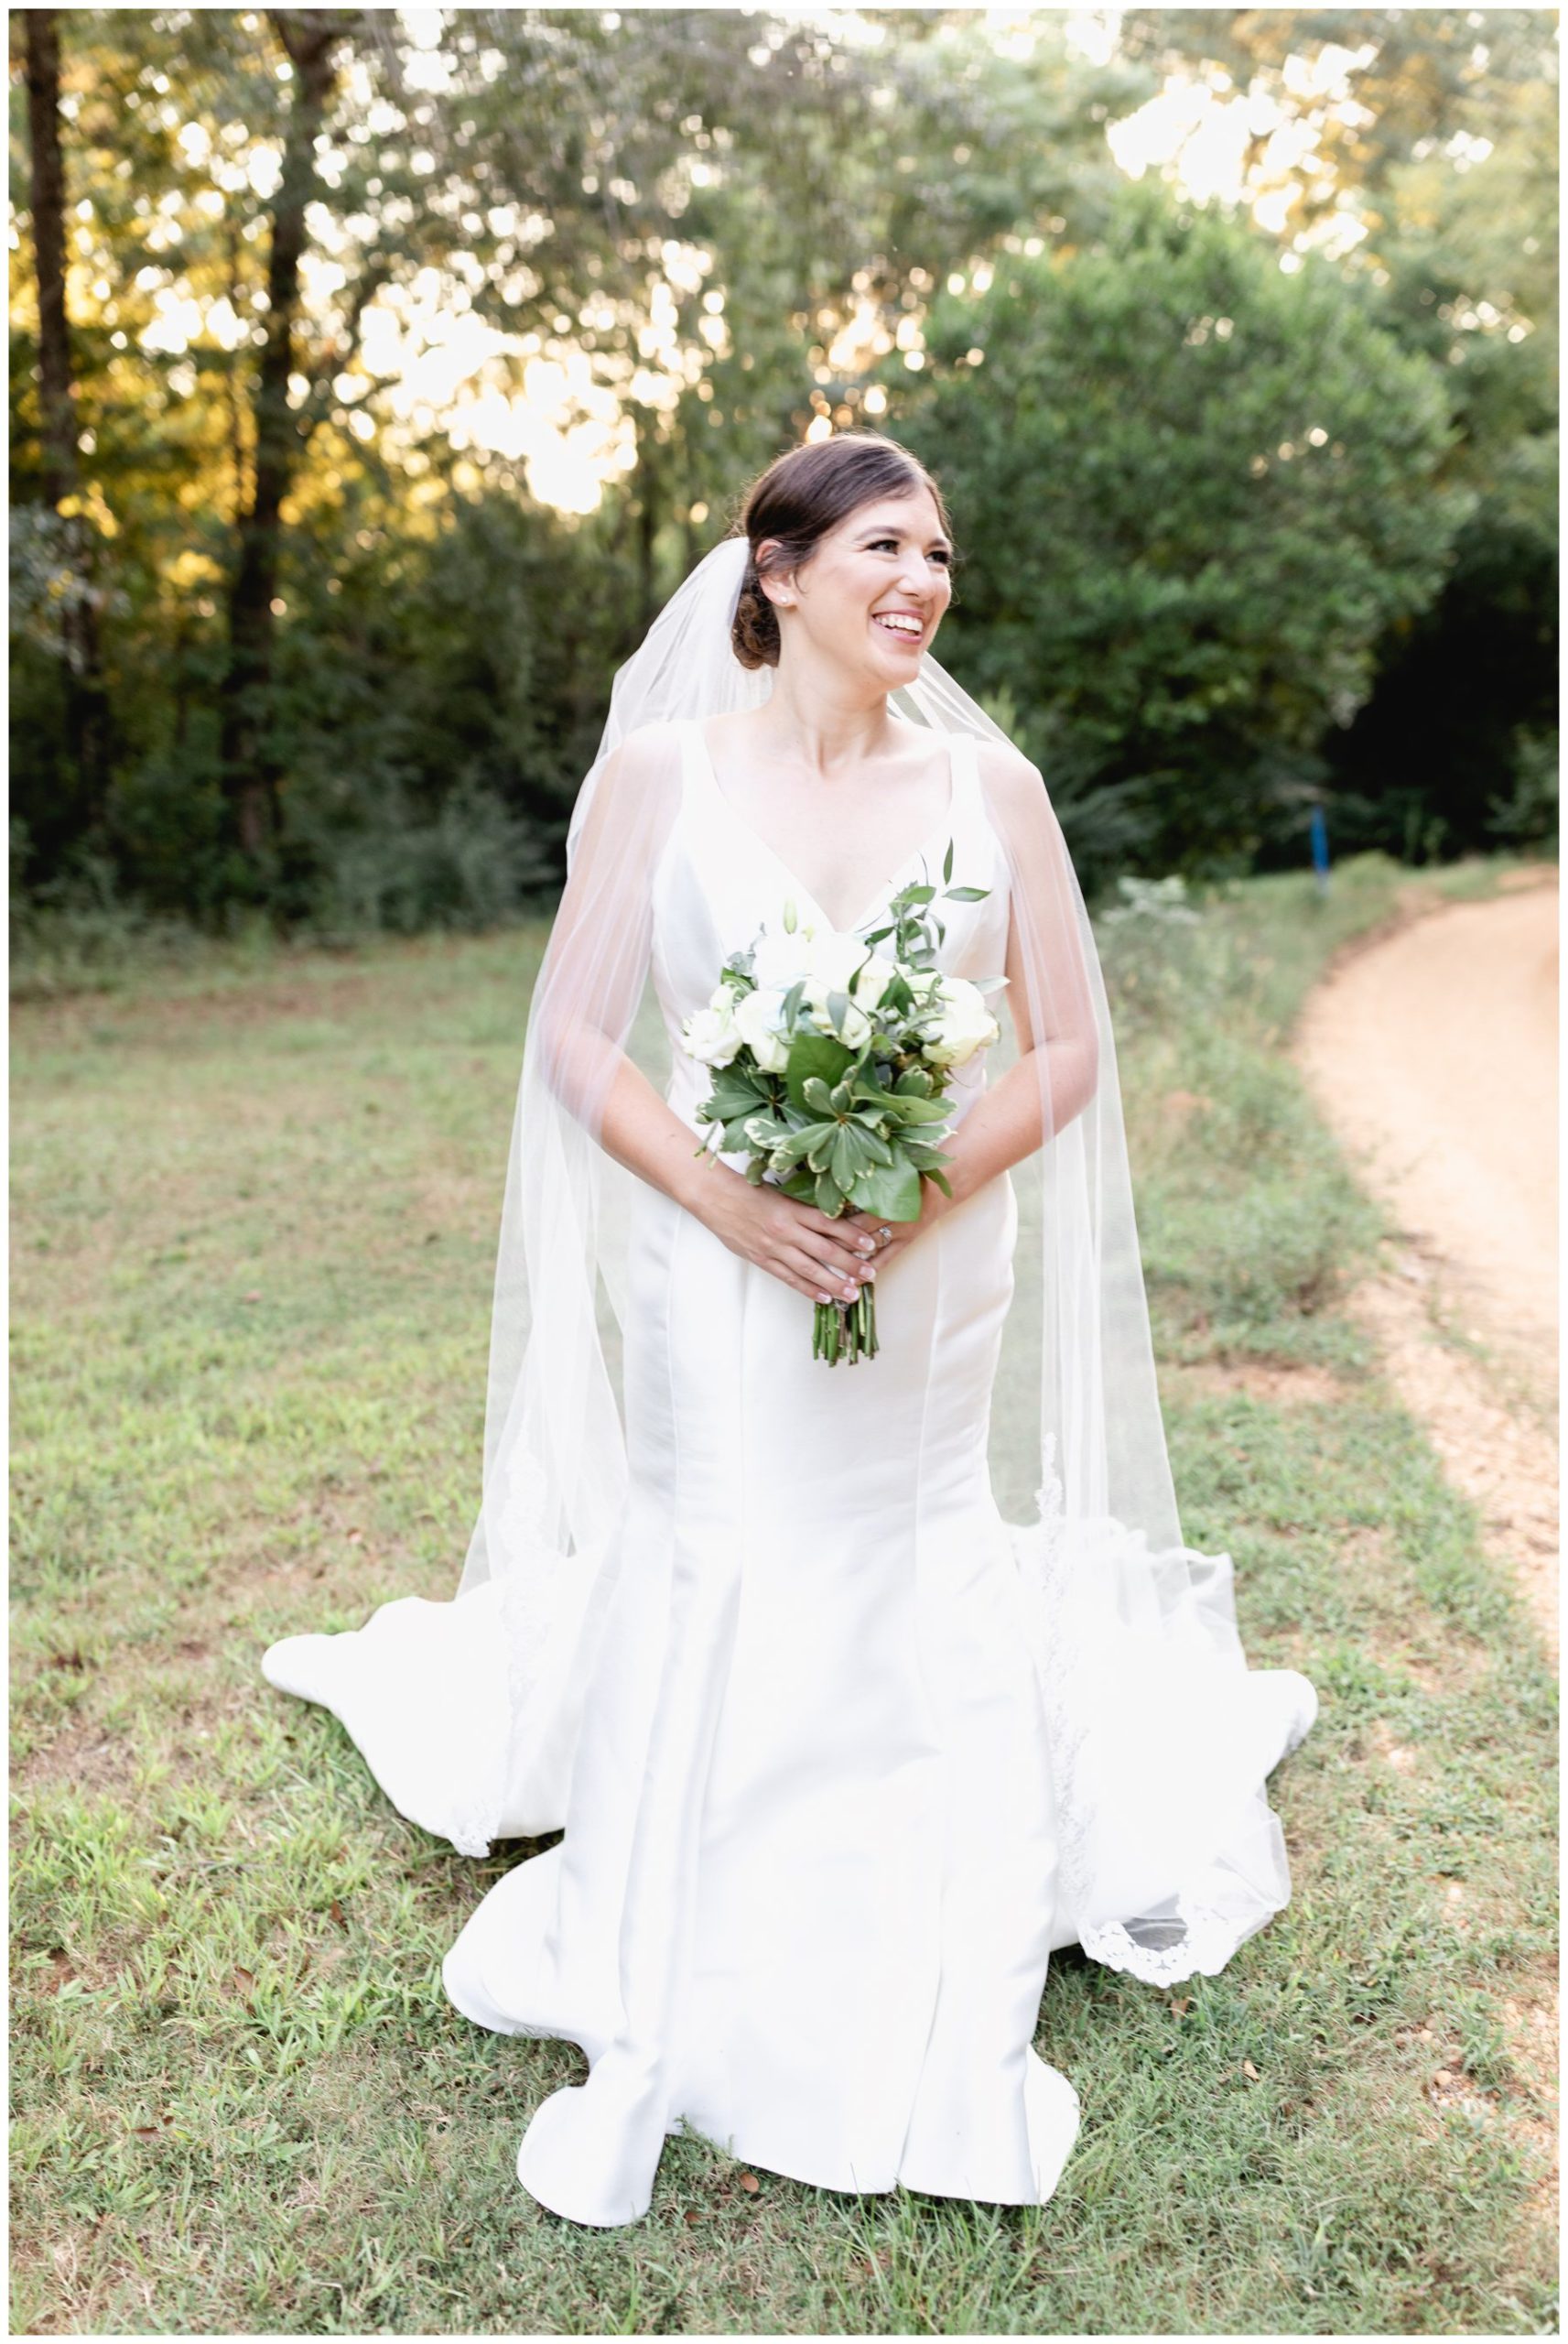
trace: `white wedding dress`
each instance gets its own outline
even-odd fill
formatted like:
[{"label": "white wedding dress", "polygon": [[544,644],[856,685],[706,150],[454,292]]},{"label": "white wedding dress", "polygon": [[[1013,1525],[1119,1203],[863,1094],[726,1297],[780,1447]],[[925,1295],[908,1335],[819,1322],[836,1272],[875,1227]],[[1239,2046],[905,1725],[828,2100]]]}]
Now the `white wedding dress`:
[{"label": "white wedding dress", "polygon": [[[1049,2198],[1078,2128],[1076,2090],[1032,2048],[1051,1950],[1087,1936],[1067,1907],[1055,1774],[1081,1752],[1083,1730],[1052,1666],[1051,1620],[1028,1534],[1002,1521],[987,1462],[993,1381],[1013,1283],[1016,1192],[1004,1174],[940,1218],[877,1279],[878,1356],[850,1368],[812,1359],[809,1305],[650,1186],[636,1184],[623,1378],[629,1498],[604,1561],[540,1657],[537,1726],[511,1720],[502,1598],[488,1585],[443,1605],[405,1598],[353,1634],[293,1636],[265,1655],[271,1682],[336,1711],[398,1809],[463,1850],[564,1824],[564,1839],[492,1885],[446,1959],[445,1987],[457,2008],[486,2029],[571,2039],[588,2055],[589,2080],[546,2098],[523,2139],[519,2177],[540,2202],[582,2223],[619,2224],[645,2212],[665,2135],[686,2124],[758,2166],[843,2192],[909,2188],[1007,2205]],[[1315,1697],[1292,1671],[1248,1672],[1233,1635],[1194,1617],[1191,1672],[1169,1686],[1127,1629],[1110,1633],[1100,1694],[1143,1768],[1172,1775],[1170,1801],[1123,1850],[1087,1851],[1153,1914],[1146,1959],[1097,1942],[1098,1956],[1159,1977],[1160,1914],[1185,1888],[1188,1954],[1173,1976],[1216,1967],[1283,1901],[1279,1831],[1262,1794],[1267,1773],[1310,1725]],[[821,907],[720,791],[698,725],[685,725],[680,806],[653,878],[652,979],[672,1044],[725,960],[793,896],[806,919]],[[946,905],[943,967],[973,977],[1001,970],[1009,928],[1008,868],[979,783],[972,737],[952,733],[952,805],[924,850],[935,869],[951,835],[956,880],[990,890],[981,902]],[[669,1103],[694,1130],[710,1075],[675,1047]],[[960,1118],[986,1082],[983,1056],[958,1070],[953,1096]],[[867,928],[919,862],[913,854],[852,925]],[[1101,1555],[1095,1586],[1112,1584],[1118,1559]]]}]

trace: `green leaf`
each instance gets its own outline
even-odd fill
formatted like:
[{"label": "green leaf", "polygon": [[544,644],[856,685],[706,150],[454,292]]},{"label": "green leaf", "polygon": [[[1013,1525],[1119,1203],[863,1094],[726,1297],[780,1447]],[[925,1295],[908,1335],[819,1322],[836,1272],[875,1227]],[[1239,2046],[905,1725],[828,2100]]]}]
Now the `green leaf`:
[{"label": "green leaf", "polygon": [[716,1072],[708,1103],[714,1120],[729,1121],[744,1112],[751,1112],[769,1103],[769,1092],[748,1069],[732,1068]]},{"label": "green leaf", "polygon": [[954,858],[954,841],[950,837],[943,863],[942,874],[944,884],[951,880]]},{"label": "green leaf", "polygon": [[976,902],[985,899],[991,890],[968,886],[960,886],[946,890],[946,899],[961,902]]},{"label": "green leaf", "polygon": [[850,1199],[857,1207],[890,1221],[911,1221],[920,1217],[920,1174],[911,1167],[895,1163],[887,1167],[877,1166],[861,1173],[854,1182]]},{"label": "green leaf", "polygon": [[836,1135],[839,1126],[835,1121],[810,1124],[792,1134],[774,1149],[775,1156],[791,1165],[798,1164],[800,1160],[827,1146]]},{"label": "green leaf", "polygon": [[803,1091],[806,1080],[816,1077],[831,1085],[837,1082],[855,1055],[833,1036],[806,1034],[797,1036],[791,1041],[784,1079],[790,1099],[805,1112],[809,1108]]},{"label": "green leaf", "polygon": [[866,1118],[857,1117],[851,1128],[855,1131],[860,1149],[874,1162],[879,1164],[891,1163],[893,1159],[892,1151],[886,1141]]},{"label": "green leaf", "polygon": [[839,1188],[848,1193],[856,1176],[862,1168],[850,1132],[847,1126],[840,1126],[833,1145],[829,1161],[831,1173]]},{"label": "green leaf", "polygon": [[930,1097],[933,1086],[929,1073],[922,1068],[910,1067],[901,1074],[894,1085],[894,1095],[902,1097],[914,1096]]}]

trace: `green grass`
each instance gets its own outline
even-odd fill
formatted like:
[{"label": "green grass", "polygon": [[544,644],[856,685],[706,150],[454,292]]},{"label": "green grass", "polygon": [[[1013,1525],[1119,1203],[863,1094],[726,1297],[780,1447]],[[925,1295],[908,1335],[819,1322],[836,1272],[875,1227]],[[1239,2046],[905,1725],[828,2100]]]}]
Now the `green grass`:
[{"label": "green grass", "polygon": [[668,2143],[648,2219],[613,2233],[577,2230],[537,2208],[514,2182],[515,2143],[538,2100],[583,2067],[575,2048],[483,2035],[445,2003],[438,1960],[487,1882],[520,1854],[466,1862],[392,1813],[334,1721],[265,1687],[256,1657],[280,1633],[355,1622],[393,1594],[451,1592],[474,1504],[495,1216],[537,930],[154,971],[114,994],[31,1001],[16,1014],[15,1056],[15,2329],[28,2332],[1544,2333],[1553,2327],[1546,2108],[1528,2028],[1552,1981],[1553,1685],[1530,1626],[1340,1307],[1347,1278],[1382,1241],[1280,1050],[1301,994],[1337,944],[1388,915],[1398,890],[1484,892],[1502,865],[1411,875],[1372,857],[1341,868],[1326,903],[1297,878],[1246,883],[1188,928],[1135,919],[1106,931],[1167,1412],[1187,1538],[1232,1552],[1251,1657],[1305,1668],[1324,1698],[1315,1731],[1273,1779],[1295,1880],[1292,1904],[1218,1977],[1162,1996],[1068,1955],[1052,1963],[1039,2044],[1083,2096],[1080,2143],[1047,2208],[1005,2210],[912,2196],[853,2199],[742,2169],[695,2137]]}]

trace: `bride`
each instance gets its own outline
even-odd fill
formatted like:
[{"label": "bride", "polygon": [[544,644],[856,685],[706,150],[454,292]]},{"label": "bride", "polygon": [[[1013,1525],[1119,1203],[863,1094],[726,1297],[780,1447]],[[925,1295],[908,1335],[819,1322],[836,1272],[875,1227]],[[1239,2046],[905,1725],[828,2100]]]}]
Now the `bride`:
[{"label": "bride", "polygon": [[[1078,2129],[1077,2093],[1033,2047],[1050,1953],[1067,1945],[1158,1986],[1215,1971],[1288,1900],[1289,1872],[1265,1778],[1313,1722],[1314,1688],[1294,1671],[1249,1671],[1237,1637],[1228,1559],[1182,1544],[1156,1391],[1109,1025],[1092,931],[1041,776],[930,656],[952,589],[953,537],[937,484],[895,441],[859,430],[791,450],[752,485],[739,530],[697,565],[616,679],[603,743],[573,811],[567,884],[530,1008],[497,1266],[481,1513],[455,1601],[394,1601],[354,1633],[291,1636],[264,1657],[270,1682],[336,1712],[397,1809],[462,1851],[565,1829],[490,1888],[445,1959],[446,1992],[477,2026],[576,2042],[589,2077],[545,2099],[523,2137],[517,2172],[536,2200],[579,2223],[617,2225],[646,2212],[665,2135],[686,2125],[757,2165],[838,2191],[917,2190],[1009,2205],[1049,2199]],[[1014,1057],[975,1048],[953,1069],[946,1192],[925,1177],[918,1220],[832,1219],[694,1145],[711,1074],[679,1046],[727,960],[767,925],[876,939],[893,894],[926,878],[947,975],[1004,975]],[[849,1365],[813,1357],[813,1307],[851,1301],[873,1280],[880,1350]],[[1036,1490],[1024,1522],[1003,1518],[992,1474],[1022,1447]]]}]

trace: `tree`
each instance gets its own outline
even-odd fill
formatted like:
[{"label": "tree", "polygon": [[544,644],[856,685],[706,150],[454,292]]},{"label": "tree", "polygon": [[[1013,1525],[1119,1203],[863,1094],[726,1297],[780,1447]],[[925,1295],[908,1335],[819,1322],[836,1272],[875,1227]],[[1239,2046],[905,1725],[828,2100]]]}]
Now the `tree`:
[{"label": "tree", "polygon": [[1379,631],[1433,600],[1467,500],[1437,479],[1452,438],[1442,378],[1395,343],[1325,263],[1281,276],[1268,241],[1216,215],[1175,210],[1159,189],[1131,187],[1103,244],[1065,257],[1013,260],[987,294],[939,302],[930,326],[935,381],[903,429],[952,489],[966,557],[951,627],[954,665],[973,690],[1013,697],[1046,768],[1079,795],[1108,790],[1138,811],[1146,867],[1242,867],[1319,771],[1314,746],[1325,722],[1366,697]]},{"label": "tree", "polygon": [[224,786],[234,808],[238,841],[246,854],[255,858],[276,830],[276,759],[268,741],[266,700],[272,674],[275,600],[278,577],[282,510],[301,451],[301,433],[288,405],[299,305],[299,265],[307,240],[306,214],[317,183],[316,153],[335,78],[334,55],[347,30],[341,12],[275,10],[270,18],[292,66],[293,94],[271,222],[265,339],[253,395],[254,460],[251,498],[238,523],[238,555],[229,592],[229,671],[223,687],[222,749]]},{"label": "tree", "polygon": [[60,526],[53,532],[51,588],[58,596],[69,747],[81,793],[81,819],[87,830],[101,822],[107,796],[110,765],[109,711],[103,676],[98,621],[99,589],[93,532],[79,497],[78,419],[65,280],[65,174],[59,131],[60,69],[58,10],[39,8],[24,12],[25,64],[31,162],[30,193],[38,305],[38,393],[41,417],[42,490]]},{"label": "tree", "polygon": [[[1281,241],[1299,250],[1350,222],[1346,279],[1365,288],[1381,323],[1446,380],[1455,429],[1444,476],[1473,492],[1473,511],[1455,538],[1443,591],[1424,612],[1398,613],[1375,648],[1376,685],[1346,728],[1329,726],[1321,748],[1334,787],[1336,835],[1342,845],[1376,844],[1412,858],[1555,835],[1555,805],[1538,776],[1551,763],[1557,722],[1558,494],[1557,333],[1558,20],[1551,10],[1422,8],[1249,11],[1147,10],[1124,15],[1119,37],[1134,57],[1159,72],[1228,81],[1272,107],[1308,142],[1291,176]],[[1249,194],[1263,179],[1262,128],[1249,158]],[[1331,45],[1342,65],[1337,84],[1314,70]]]}]

